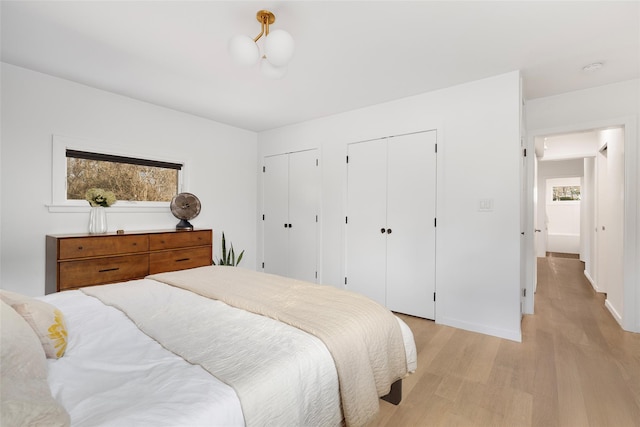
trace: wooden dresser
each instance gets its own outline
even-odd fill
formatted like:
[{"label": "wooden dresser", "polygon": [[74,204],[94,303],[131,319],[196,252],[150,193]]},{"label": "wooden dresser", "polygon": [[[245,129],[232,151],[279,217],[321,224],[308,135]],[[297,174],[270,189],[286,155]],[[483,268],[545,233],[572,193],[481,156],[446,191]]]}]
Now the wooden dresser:
[{"label": "wooden dresser", "polygon": [[45,294],[87,286],[138,279],[152,274],[210,265],[212,264],[212,230],[201,230],[183,231],[169,230],[99,234],[46,235],[46,261]]}]

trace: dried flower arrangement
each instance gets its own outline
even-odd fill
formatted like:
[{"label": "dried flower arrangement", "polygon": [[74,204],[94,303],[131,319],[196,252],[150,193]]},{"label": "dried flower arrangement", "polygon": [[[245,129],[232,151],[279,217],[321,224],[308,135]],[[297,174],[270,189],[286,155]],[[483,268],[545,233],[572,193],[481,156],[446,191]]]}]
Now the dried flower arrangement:
[{"label": "dried flower arrangement", "polygon": [[92,207],[102,206],[103,207],[108,207],[116,202],[116,198],[113,192],[101,189],[102,188],[91,188],[86,191],[85,195],[85,199],[89,202]]}]

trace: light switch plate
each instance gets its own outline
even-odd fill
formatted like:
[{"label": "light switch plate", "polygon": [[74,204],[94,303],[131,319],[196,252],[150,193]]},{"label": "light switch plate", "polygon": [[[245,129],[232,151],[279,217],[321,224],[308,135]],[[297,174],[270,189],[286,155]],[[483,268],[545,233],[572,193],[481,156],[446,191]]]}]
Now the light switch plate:
[{"label": "light switch plate", "polygon": [[479,199],[478,204],[478,211],[481,212],[491,212],[494,210],[493,207],[493,199]]}]

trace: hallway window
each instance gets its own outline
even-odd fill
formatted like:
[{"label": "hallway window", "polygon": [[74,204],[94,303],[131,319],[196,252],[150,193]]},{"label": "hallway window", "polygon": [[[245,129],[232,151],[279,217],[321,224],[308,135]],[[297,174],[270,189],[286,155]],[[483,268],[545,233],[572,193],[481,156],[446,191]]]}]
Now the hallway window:
[{"label": "hallway window", "polygon": [[552,192],[552,201],[579,201],[581,198],[581,192],[580,186],[554,186]]}]

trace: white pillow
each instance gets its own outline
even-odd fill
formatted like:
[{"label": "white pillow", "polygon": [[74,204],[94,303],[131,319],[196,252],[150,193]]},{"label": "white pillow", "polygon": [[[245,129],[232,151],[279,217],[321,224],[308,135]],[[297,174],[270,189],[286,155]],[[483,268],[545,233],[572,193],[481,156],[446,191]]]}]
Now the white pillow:
[{"label": "white pillow", "polygon": [[70,419],[68,413],[52,396],[47,380],[47,365],[45,353],[38,337],[23,317],[7,304],[0,300],[0,322],[2,326],[0,330],[0,381],[2,385],[0,395],[0,423],[3,427],[42,426],[70,426]]},{"label": "white pillow", "polygon": [[36,333],[44,349],[45,353],[48,358],[58,358],[64,355],[67,344],[67,330],[64,317],[61,311],[52,305],[45,302],[16,293],[4,290],[0,290],[0,299],[11,306],[15,311],[23,317]]}]

